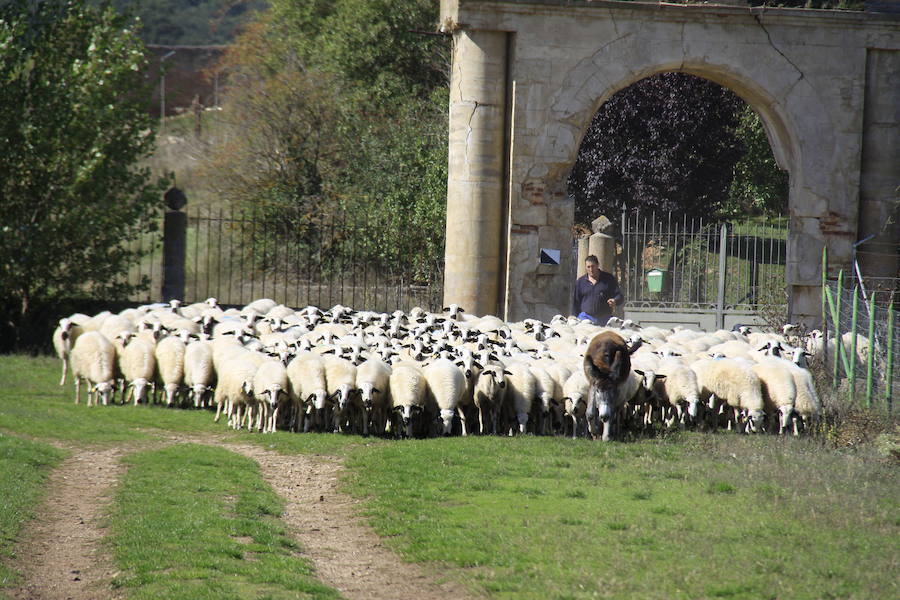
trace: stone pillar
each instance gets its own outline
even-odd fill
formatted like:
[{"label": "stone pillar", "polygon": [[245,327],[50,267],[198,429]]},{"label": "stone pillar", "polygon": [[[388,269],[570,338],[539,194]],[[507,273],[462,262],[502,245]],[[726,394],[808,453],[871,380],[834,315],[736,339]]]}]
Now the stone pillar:
[{"label": "stone pillar", "polygon": [[577,239],[578,246],[576,259],[577,263],[577,270],[576,279],[586,274],[585,259],[591,254],[589,248],[590,236],[585,236]]},{"label": "stone pillar", "polygon": [[163,301],[167,302],[173,299],[184,300],[185,294],[185,267],[186,245],[187,214],[180,210],[186,203],[187,199],[180,189],[173,187],[164,196],[167,207],[164,218],[162,288],[161,292]]},{"label": "stone pillar", "polygon": [[595,233],[589,237],[589,254],[597,256],[601,270],[615,274],[615,239],[603,233]]},{"label": "stone pillar", "polygon": [[[858,239],[862,240],[874,234],[874,238],[858,247],[858,259],[863,278],[895,278],[900,264],[898,245],[900,237],[900,134],[900,51],[869,49],[867,53],[866,72],[866,85],[860,190]],[[866,281],[867,292],[878,288],[879,281]]]},{"label": "stone pillar", "polygon": [[504,196],[504,145],[506,121],[507,35],[502,32],[458,30],[454,33],[453,64],[450,88],[449,148],[448,190],[444,288],[444,304],[456,303],[472,314],[499,314],[502,301],[501,276],[505,257],[501,256],[505,232],[503,228],[507,200]]}]

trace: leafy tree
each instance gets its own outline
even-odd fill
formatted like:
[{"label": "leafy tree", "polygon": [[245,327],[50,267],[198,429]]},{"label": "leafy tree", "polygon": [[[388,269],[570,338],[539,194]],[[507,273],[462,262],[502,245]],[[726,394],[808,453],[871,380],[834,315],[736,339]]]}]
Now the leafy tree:
[{"label": "leafy tree", "polygon": [[14,327],[27,321],[36,304],[82,294],[106,299],[130,292],[131,287],[117,279],[140,255],[122,244],[146,230],[145,223],[159,204],[164,182],[150,183],[149,171],[134,166],[152,151],[154,138],[141,90],[145,48],[129,24],[110,7],[92,7],[84,0],[11,0],[0,7],[0,148],[0,299]]},{"label": "leafy tree", "polygon": [[[145,43],[173,45],[183,44],[194,45],[226,44],[232,41],[239,30],[253,18],[256,13],[264,9],[267,3],[263,0],[113,0],[113,5],[124,14],[132,14],[139,17],[142,25],[139,32]],[[95,0],[92,4],[100,4]]]},{"label": "leafy tree", "polygon": [[732,168],[741,156],[741,145],[736,136],[737,114],[744,102],[727,89],[707,80],[680,73],[664,73],[640,81],[614,95],[600,108],[583,139],[579,154],[568,181],[569,192],[575,199],[577,223],[588,224],[601,213],[615,220],[623,210],[679,211],[691,215],[708,214],[720,208],[727,197],[732,177]]},{"label": "leafy tree", "polygon": [[722,208],[725,215],[746,215],[751,214],[773,216],[783,215],[786,211],[788,195],[788,174],[777,166],[768,140],[759,117],[750,106],[746,105],[740,112],[734,134],[742,145],[743,154],[734,166],[734,176],[730,185],[727,204]]}]

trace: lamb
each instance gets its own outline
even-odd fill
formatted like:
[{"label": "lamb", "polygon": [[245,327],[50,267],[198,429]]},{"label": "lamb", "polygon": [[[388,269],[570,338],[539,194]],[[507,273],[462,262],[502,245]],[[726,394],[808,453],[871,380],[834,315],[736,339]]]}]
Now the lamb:
[{"label": "lamb", "polygon": [[283,404],[280,400],[288,396],[289,383],[286,369],[280,361],[274,360],[268,360],[258,367],[254,376],[252,387],[253,395],[257,403],[258,416],[256,428],[263,433],[275,433],[279,410]]},{"label": "lamb", "polygon": [[193,341],[186,346],[184,364],[184,383],[192,397],[195,408],[205,408],[215,379],[215,372],[213,360],[213,347],[211,342],[205,341]]},{"label": "lamb", "polygon": [[519,433],[526,433],[527,426],[533,402],[537,393],[537,386],[529,365],[523,362],[510,362],[504,371],[506,375],[506,393],[503,405],[504,419],[504,430],[509,431],[511,436],[517,423]]},{"label": "lamb", "polygon": [[408,363],[402,363],[393,368],[389,381],[390,394],[392,402],[392,411],[396,424],[392,429],[399,435],[405,434],[405,436],[411,438],[416,429],[417,421],[419,421],[424,410],[427,385],[424,375],[420,369]]},{"label": "lamb", "polygon": [[171,406],[177,399],[184,381],[184,360],[186,347],[183,341],[178,337],[170,336],[159,341],[156,347],[155,353],[158,369],[158,375],[164,389],[167,406]]},{"label": "lamb", "polygon": [[52,339],[55,350],[62,363],[62,374],[59,386],[65,385],[72,347],[77,339],[84,331],[82,327],[76,323],[70,318],[64,318],[59,321],[59,325],[53,333]]},{"label": "lamb", "polygon": [[552,417],[551,412],[556,394],[556,383],[544,364],[532,364],[530,369],[535,382],[535,399],[539,401],[534,403],[532,412],[535,417],[535,423],[534,430],[535,434],[547,434],[551,430],[552,424]]},{"label": "lamb", "polygon": [[796,388],[796,393],[792,423],[794,436],[799,435],[798,419],[802,421],[803,427],[810,432],[817,427],[821,412],[821,403],[816,393],[812,375],[809,371],[793,364],[789,364],[789,368],[794,380]]},{"label": "lamb", "polygon": [[797,392],[796,385],[791,371],[792,363],[776,358],[770,358],[752,366],[753,371],[759,378],[766,412],[772,419],[777,414],[779,418],[778,432],[783,433],[792,419]]},{"label": "lamb", "polygon": [[[154,349],[149,343],[142,339],[133,339],[124,349],[119,358],[119,368],[123,377],[130,388],[130,393],[134,400],[135,407],[142,401],[146,403],[148,399],[147,393],[148,389],[155,381],[156,361]],[[127,402],[127,398],[123,400]]]},{"label": "lamb", "polygon": [[97,403],[97,397],[101,400],[103,405],[107,405],[113,391],[115,360],[115,350],[112,344],[101,334],[97,331],[89,331],[79,336],[72,349],[70,358],[75,386],[75,404],[80,403],[80,387],[82,378],[87,380],[90,386],[88,396],[87,405],[91,406]]},{"label": "lamb", "polygon": [[[475,386],[473,401],[478,412],[479,424],[479,430],[481,434],[496,432],[498,428],[498,419],[505,393],[506,382],[502,365],[488,364],[479,375]],[[485,415],[489,418],[490,432],[485,426]]]},{"label": "lamb", "polygon": [[363,407],[363,435],[367,436],[372,428],[376,434],[384,434],[387,418],[387,410],[390,403],[389,394],[389,382],[392,369],[384,362],[375,358],[371,358],[362,363],[357,369],[356,384],[359,391]]},{"label": "lamb", "polygon": [[749,430],[755,432],[761,430],[764,413],[764,405],[759,377],[752,370],[751,363],[733,359],[723,358],[695,361],[690,366],[697,376],[698,386],[701,392],[701,400],[709,402],[709,407],[712,412],[714,426],[716,425],[718,404],[719,399],[734,410],[734,422],[739,422],[740,411],[745,411],[748,415]]},{"label": "lamb", "polygon": [[289,382],[289,394],[293,403],[294,415],[293,429],[307,431],[312,428],[318,431],[322,431],[326,425],[329,414],[330,406],[328,398],[325,365],[321,357],[317,354],[310,352],[305,352],[297,355],[287,366],[287,371]]},{"label": "lamb", "polygon": [[619,410],[636,391],[640,384],[638,376],[631,377],[630,355],[637,348],[629,348],[622,336],[610,331],[604,331],[592,339],[585,354],[583,363],[585,375],[589,383],[588,401],[585,416],[592,434],[596,436],[596,429],[602,421],[602,440],[608,441],[616,425]]},{"label": "lamb", "polygon": [[452,433],[453,419],[457,412],[461,413],[460,402],[466,391],[466,383],[465,376],[450,359],[439,359],[422,369],[427,383],[429,397],[437,407],[443,427],[443,435],[448,436]]},{"label": "lamb", "polygon": [[333,415],[334,419],[334,431],[348,431],[353,428],[354,422],[361,417],[362,411],[361,403],[357,401],[359,396],[356,392],[356,375],[357,367],[347,360],[333,356],[324,356],[323,360],[325,367],[326,380],[330,399],[336,399]]}]

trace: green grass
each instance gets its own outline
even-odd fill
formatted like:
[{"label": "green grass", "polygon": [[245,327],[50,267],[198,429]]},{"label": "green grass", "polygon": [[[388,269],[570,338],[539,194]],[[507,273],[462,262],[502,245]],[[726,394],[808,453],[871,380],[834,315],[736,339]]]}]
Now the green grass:
[{"label": "green grass", "polygon": [[14,556],[14,544],[24,523],[34,515],[34,509],[39,503],[43,487],[51,470],[63,459],[65,452],[44,444],[28,441],[0,433],[0,589],[15,584],[20,578],[6,563]]},{"label": "green grass", "polygon": [[282,501],[262,479],[258,466],[254,461],[223,449],[185,443],[161,450],[137,453],[125,459],[129,469],[116,496],[110,543],[114,549],[117,564],[125,571],[114,580],[114,585],[127,589],[130,599],[173,599],[340,598],[337,592],[315,581],[309,563],[298,555],[298,550],[279,519],[283,509]]},{"label": "green grass", "polygon": [[455,576],[496,598],[900,598],[896,575],[900,544],[900,488],[895,467],[825,450],[806,440],[739,437],[725,434],[687,436],[625,444],[538,438],[478,438],[414,441],[352,451],[348,489],[365,500],[376,530],[410,561],[435,561],[458,569]]}]

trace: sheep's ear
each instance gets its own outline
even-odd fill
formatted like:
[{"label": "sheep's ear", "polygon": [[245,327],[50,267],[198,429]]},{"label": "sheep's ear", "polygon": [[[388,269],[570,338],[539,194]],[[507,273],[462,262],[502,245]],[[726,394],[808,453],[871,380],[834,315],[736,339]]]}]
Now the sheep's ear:
[{"label": "sheep's ear", "polygon": [[[381,390],[373,387],[372,390],[375,393],[381,393]],[[360,390],[359,390],[360,392],[362,391]]]},{"label": "sheep's ear", "polygon": [[483,366],[479,363],[477,361],[473,361],[473,366],[477,367],[479,369],[483,369]]},{"label": "sheep's ear", "polygon": [[311,394],[307,397],[306,402],[313,402],[315,398],[315,394]]},{"label": "sheep's ear", "polygon": [[448,312],[450,311],[450,307],[445,307],[441,310],[444,312]]},{"label": "sheep's ear", "polygon": [[559,402],[556,400],[552,398],[550,400],[550,404],[556,407],[560,406],[559,405]]},{"label": "sheep's ear", "polygon": [[656,381],[659,381],[667,378],[667,375],[659,374],[658,373],[655,377]]},{"label": "sheep's ear", "polygon": [[513,375],[513,373],[506,370],[505,371],[504,369],[503,374],[508,375]]},{"label": "sheep's ear", "polygon": [[637,369],[633,369],[634,372],[639,375],[644,376],[645,374],[646,373],[642,370]]}]

